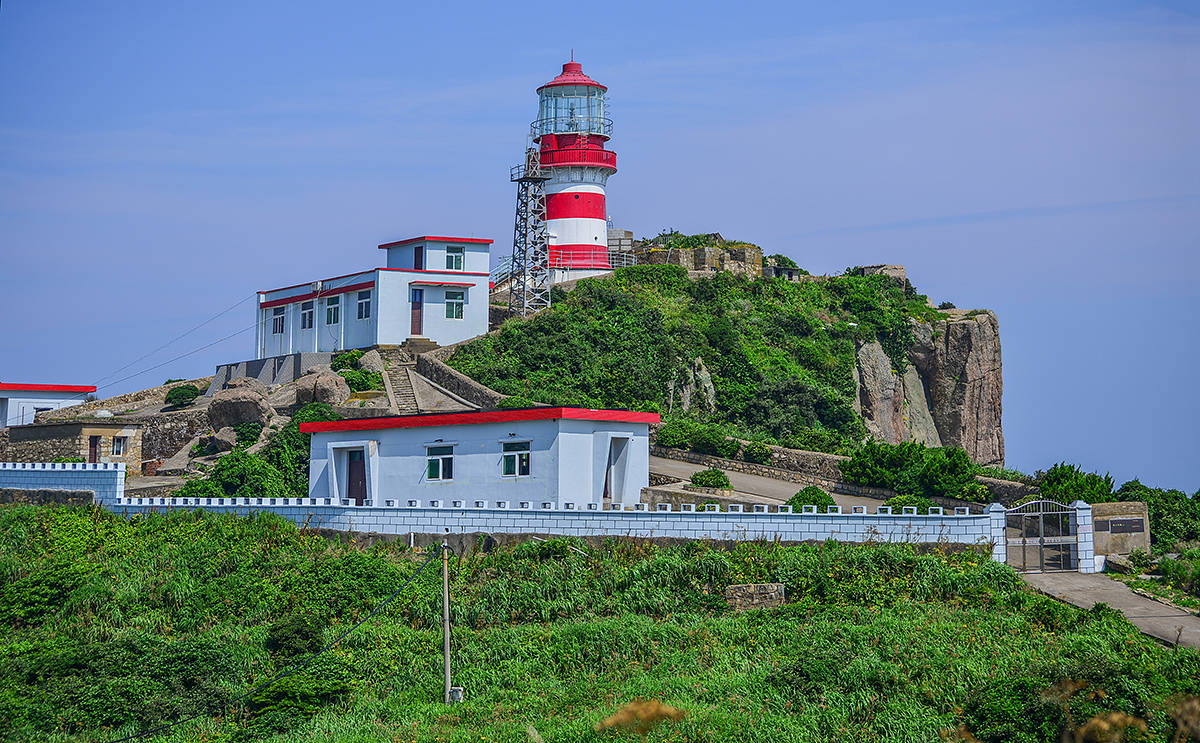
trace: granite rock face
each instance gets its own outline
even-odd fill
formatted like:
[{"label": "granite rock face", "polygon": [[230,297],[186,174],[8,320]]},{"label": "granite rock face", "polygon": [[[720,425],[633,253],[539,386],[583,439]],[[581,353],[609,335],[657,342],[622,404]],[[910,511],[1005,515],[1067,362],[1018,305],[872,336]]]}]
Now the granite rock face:
[{"label": "granite rock face", "polygon": [[208,409],[209,423],[215,431],[241,423],[256,422],[265,425],[273,413],[265,394],[252,386],[247,385],[220,390],[213,397]]},{"label": "granite rock face", "polygon": [[668,406],[671,411],[679,410],[684,411],[695,409],[705,411],[715,411],[716,392],[710,373],[701,358],[697,357],[691,364],[678,369],[668,388]]},{"label": "granite rock face", "polygon": [[321,372],[316,374],[307,374],[298,379],[296,391],[296,403],[303,404],[315,402],[324,403],[335,406],[343,404],[349,399],[351,392],[346,381],[341,375],[331,372]]},{"label": "granite rock face", "polygon": [[898,373],[878,342],[861,344],[856,351],[855,377],[858,389],[856,404],[872,437],[891,443],[914,440],[932,446],[957,446],[963,448],[974,462],[985,465],[1002,465],[1004,461],[1004,441],[1001,422],[1002,375],[1001,352],[997,318],[991,312],[952,310],[949,318],[933,325],[911,321],[915,342],[908,354],[909,365]]},{"label": "granite rock face", "polygon": [[358,363],[358,368],[364,371],[375,372],[381,373],[385,371],[385,366],[382,357],[378,350],[373,349],[363,354]]}]

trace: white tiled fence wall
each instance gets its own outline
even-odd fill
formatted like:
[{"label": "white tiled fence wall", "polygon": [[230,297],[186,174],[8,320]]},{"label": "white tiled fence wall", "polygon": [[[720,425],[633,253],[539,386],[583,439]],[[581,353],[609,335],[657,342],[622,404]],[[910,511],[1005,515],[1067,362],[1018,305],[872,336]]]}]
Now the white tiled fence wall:
[{"label": "white tiled fence wall", "polygon": [[0,488],[10,488],[26,490],[91,490],[98,502],[115,502],[124,497],[125,489],[126,467],[125,463],[22,463],[0,462]]}]

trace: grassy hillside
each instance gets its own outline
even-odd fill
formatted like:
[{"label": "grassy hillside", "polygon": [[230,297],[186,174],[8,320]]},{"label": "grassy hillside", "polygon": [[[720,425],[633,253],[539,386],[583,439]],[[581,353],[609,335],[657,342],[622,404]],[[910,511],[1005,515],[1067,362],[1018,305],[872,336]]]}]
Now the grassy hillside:
[{"label": "grassy hillside", "polygon": [[[438,575],[432,568],[405,595],[339,646],[279,685],[227,710],[223,704],[344,630],[409,578],[425,556],[394,545],[363,549],[309,535],[270,515],[251,519],[184,513],[126,520],[100,510],[5,507],[0,512],[0,735],[14,741],[104,741],[196,713],[203,716],[156,741],[525,741],[531,724],[547,742],[636,739],[592,730],[595,723],[635,697],[658,698],[688,715],[649,734],[653,741],[930,741],[964,724],[984,741],[1058,741],[1067,710],[1078,724],[1103,711],[1120,710],[1147,720],[1150,740],[1168,740],[1176,694],[1200,694],[1200,653],[1158,648],[1111,610],[1078,611],[1023,589],[1014,573],[974,552],[917,554],[911,546],[744,545],[729,553],[697,544],[673,549],[614,542],[584,558],[558,541],[454,559],[455,680],[467,688],[464,705],[442,707]],[[768,580],[785,582],[790,603],[778,609],[730,615],[719,596],[729,583]]]},{"label": "grassy hillside", "polygon": [[803,448],[845,451],[866,434],[853,408],[854,339],[879,340],[899,370],[904,367],[906,351],[913,343],[908,317],[931,319],[938,315],[921,296],[883,276],[840,276],[824,282],[753,281],[724,272],[692,282],[682,267],[663,265],[619,269],[612,278],[582,280],[575,290],[558,298],[552,309],[528,320],[509,321],[498,334],[466,344],[447,361],[452,367],[501,392],[537,402],[666,411],[668,386],[676,372],[700,357],[711,374],[718,406],[711,417],[743,433]]}]

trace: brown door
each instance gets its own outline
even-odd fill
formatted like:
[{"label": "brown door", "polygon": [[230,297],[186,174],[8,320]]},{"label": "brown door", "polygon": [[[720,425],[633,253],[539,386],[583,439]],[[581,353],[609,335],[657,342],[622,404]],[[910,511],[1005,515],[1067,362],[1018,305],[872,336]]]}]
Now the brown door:
[{"label": "brown door", "polygon": [[419,270],[424,270],[424,246],[419,245],[414,248],[414,269]]},{"label": "brown door", "polygon": [[100,442],[101,436],[89,436],[88,463],[98,463]]},{"label": "brown door", "polygon": [[423,329],[423,289],[414,288],[412,291],[411,302],[412,306],[411,311],[411,336],[421,336]]},{"label": "brown door", "polygon": [[349,455],[348,478],[348,497],[358,506],[363,505],[366,497],[365,461],[362,450],[350,450]]}]

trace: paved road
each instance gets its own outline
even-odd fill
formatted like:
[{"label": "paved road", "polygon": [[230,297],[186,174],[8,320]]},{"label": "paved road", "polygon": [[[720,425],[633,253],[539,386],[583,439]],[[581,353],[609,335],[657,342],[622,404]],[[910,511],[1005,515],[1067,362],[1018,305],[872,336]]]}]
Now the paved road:
[{"label": "paved road", "polygon": [[[763,497],[775,502],[784,502],[792,497],[802,487],[795,483],[731,471],[727,473],[734,491]],[[649,469],[653,472],[670,475],[686,480],[695,472],[707,468],[704,466],[677,460],[651,456]],[[832,494],[835,502],[847,511],[853,506],[866,506],[871,512],[884,501],[870,498]]]},{"label": "paved road", "polygon": [[1023,580],[1038,590],[1079,607],[1089,608],[1100,601],[1119,610],[1144,633],[1174,645],[1179,628],[1183,627],[1180,645],[1200,648],[1200,617],[1172,608],[1153,600],[1133,593],[1127,585],[1101,574],[1064,573],[1022,573]]}]

